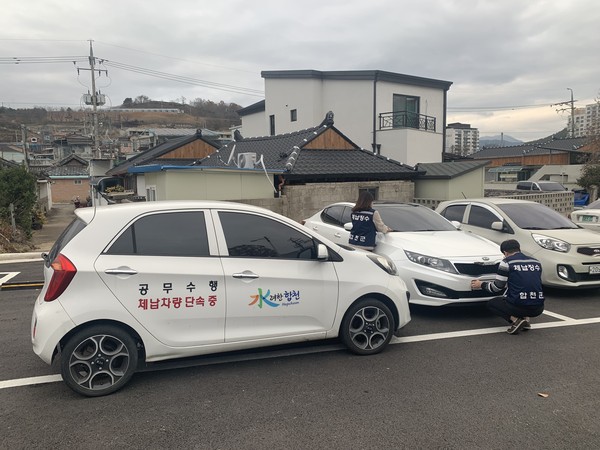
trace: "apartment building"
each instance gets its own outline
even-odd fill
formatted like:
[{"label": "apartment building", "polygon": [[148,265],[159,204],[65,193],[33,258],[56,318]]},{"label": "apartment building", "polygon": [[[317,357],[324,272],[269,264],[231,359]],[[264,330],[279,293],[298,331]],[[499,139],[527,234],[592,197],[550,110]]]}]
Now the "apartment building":
[{"label": "apartment building", "polygon": [[600,133],[600,103],[595,103],[584,106],[584,108],[576,108],[574,111],[573,117],[569,116],[568,121],[568,132],[574,136],[570,137],[582,137],[589,136]]},{"label": "apartment building", "polygon": [[446,153],[462,156],[470,155],[479,150],[479,130],[476,128],[472,128],[470,124],[457,123],[448,123],[446,130]]}]

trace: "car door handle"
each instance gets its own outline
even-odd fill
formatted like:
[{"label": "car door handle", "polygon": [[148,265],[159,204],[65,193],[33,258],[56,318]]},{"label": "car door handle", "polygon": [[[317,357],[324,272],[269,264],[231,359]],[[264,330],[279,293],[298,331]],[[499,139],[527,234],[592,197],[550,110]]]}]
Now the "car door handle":
[{"label": "car door handle", "polygon": [[107,269],[103,272],[106,274],[113,275],[135,275],[139,272],[133,269],[120,267],[120,268]]},{"label": "car door handle", "polygon": [[256,279],[260,276],[250,271],[243,271],[245,272],[231,274],[234,278],[245,279]]},{"label": "car door handle", "polygon": [[341,236],[341,234],[340,233],[336,233],[333,235],[337,238],[340,238]]}]

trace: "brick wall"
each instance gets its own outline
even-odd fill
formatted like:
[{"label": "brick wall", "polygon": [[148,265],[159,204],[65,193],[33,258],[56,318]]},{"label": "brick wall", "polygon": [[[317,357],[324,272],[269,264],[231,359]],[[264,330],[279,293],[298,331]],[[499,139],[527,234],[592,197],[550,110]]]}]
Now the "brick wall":
[{"label": "brick wall", "polygon": [[283,195],[279,198],[239,201],[245,203],[263,207],[300,222],[330,204],[342,201],[355,202],[358,197],[359,189],[372,188],[378,188],[378,200],[408,202],[412,201],[414,194],[414,184],[410,181],[381,181],[377,182],[318,183],[304,185],[293,185],[284,187]]},{"label": "brick wall", "polygon": [[55,203],[70,203],[74,197],[79,196],[81,200],[85,200],[89,194],[90,190],[89,182],[87,179],[81,180],[81,184],[75,184],[75,180],[71,179],[65,180],[53,180],[51,185],[52,195],[52,201]]}]

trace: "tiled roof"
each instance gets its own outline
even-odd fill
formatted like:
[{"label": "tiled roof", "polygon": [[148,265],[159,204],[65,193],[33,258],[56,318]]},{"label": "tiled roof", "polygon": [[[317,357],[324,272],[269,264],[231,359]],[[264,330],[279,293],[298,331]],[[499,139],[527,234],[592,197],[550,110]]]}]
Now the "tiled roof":
[{"label": "tiled roof", "polygon": [[77,177],[88,178],[89,176],[87,166],[73,166],[65,165],[63,166],[56,166],[46,169],[45,172],[50,178],[61,177]]},{"label": "tiled roof", "polygon": [[[161,156],[174,150],[198,139],[202,140],[216,149],[218,148],[212,140],[205,139],[201,136],[197,134],[169,140],[145,151],[136,155],[108,171],[107,175],[114,175],[126,173],[128,168],[135,166],[152,164],[158,162],[157,159]],[[177,164],[182,165],[188,164],[192,162],[192,160],[177,160]],[[161,164],[165,164],[163,160],[159,160]],[[171,160],[164,160],[167,161],[173,161]]]},{"label": "tiled roof", "polygon": [[490,162],[487,160],[478,160],[476,161],[458,161],[438,163],[419,163],[417,166],[418,170],[425,171],[425,174],[418,177],[420,179],[451,179],[485,166]]},{"label": "tiled roof", "polygon": [[566,139],[550,139],[546,141],[537,141],[514,146],[496,147],[485,148],[471,155],[475,159],[490,159],[504,157],[513,157],[525,155],[546,155],[553,151],[568,152],[578,152],[586,143],[587,138],[568,138]]},{"label": "tiled roof", "polygon": [[[399,180],[414,179],[419,173],[414,168],[361,149],[334,127],[327,124],[283,135],[249,138],[244,138],[221,147],[218,152],[199,161],[195,164],[205,167],[228,167],[233,167],[238,155],[242,153],[255,153],[257,161],[262,160],[267,171],[282,172],[290,180],[308,181],[350,179],[354,180],[395,179]],[[354,148],[336,149],[309,149],[304,147],[329,129],[333,130]],[[230,158],[232,150],[235,154]]]}]

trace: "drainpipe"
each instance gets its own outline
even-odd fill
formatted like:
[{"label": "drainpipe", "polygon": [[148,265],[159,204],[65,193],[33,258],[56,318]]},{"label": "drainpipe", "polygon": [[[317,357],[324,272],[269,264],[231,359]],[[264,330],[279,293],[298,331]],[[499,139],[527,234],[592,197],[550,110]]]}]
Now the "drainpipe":
[{"label": "drainpipe", "polygon": [[443,156],[445,151],[446,145],[446,133],[445,135],[447,116],[447,90],[445,90],[444,93],[444,104],[442,132],[443,138],[443,142],[441,162],[443,162]]},{"label": "drainpipe", "polygon": [[377,147],[377,134],[376,136],[377,128],[377,110],[376,106],[377,92],[376,88],[378,75],[378,71],[375,71],[373,83],[373,116],[372,147],[373,153],[378,154],[380,153]]}]

